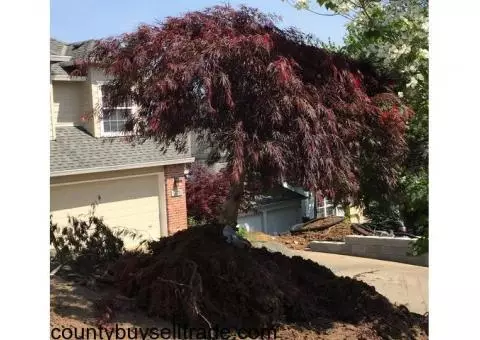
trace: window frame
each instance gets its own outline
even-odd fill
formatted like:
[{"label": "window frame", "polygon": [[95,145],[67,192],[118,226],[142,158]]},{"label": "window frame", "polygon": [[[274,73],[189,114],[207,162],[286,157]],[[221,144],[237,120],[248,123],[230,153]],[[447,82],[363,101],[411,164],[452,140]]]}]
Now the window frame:
[{"label": "window frame", "polygon": [[[104,119],[103,116],[103,110],[113,110],[112,114],[117,114],[114,110],[130,110],[130,114],[133,114],[134,110],[134,102],[129,102],[130,106],[105,107],[104,108],[103,101],[103,90],[104,82],[99,84],[99,100],[102,113],[102,117],[99,121],[100,125],[100,137],[115,137],[128,135],[124,131],[120,130],[121,131],[105,131],[104,126],[104,122],[110,118]],[[114,120],[118,122],[120,120],[116,119]]]},{"label": "window frame", "polygon": [[[337,206],[334,206],[333,202],[325,198],[324,197],[323,201],[319,201],[317,205],[317,216],[320,217],[327,217],[334,216],[343,217],[344,215],[343,209]],[[328,209],[332,209],[332,214],[327,214]]]}]

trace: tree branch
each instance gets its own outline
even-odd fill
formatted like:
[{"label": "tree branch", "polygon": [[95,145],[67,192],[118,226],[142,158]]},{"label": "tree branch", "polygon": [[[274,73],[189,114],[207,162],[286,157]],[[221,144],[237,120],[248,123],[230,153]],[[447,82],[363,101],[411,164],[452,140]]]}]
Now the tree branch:
[{"label": "tree branch", "polygon": [[[369,14],[366,8],[365,1],[366,0],[359,0],[359,2],[358,6],[365,15],[369,21],[369,22],[370,27],[373,23],[373,20],[371,16]],[[356,4],[352,2],[355,6]]]},{"label": "tree branch", "polygon": [[[333,17],[334,16],[341,16],[347,19],[352,20],[353,20],[353,18],[347,15],[336,13],[320,13],[315,11],[308,8],[305,8],[303,9],[314,14],[321,16]],[[294,2],[293,4],[290,0],[286,0],[287,3],[293,7],[295,7],[296,9]]]}]

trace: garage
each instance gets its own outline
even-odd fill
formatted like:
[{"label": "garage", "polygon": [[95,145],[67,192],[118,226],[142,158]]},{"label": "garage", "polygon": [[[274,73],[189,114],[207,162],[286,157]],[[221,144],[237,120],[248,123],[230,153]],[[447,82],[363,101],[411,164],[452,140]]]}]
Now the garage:
[{"label": "garage", "polygon": [[271,204],[267,206],[257,208],[255,212],[244,214],[240,214],[237,220],[237,224],[248,224],[250,231],[258,231],[273,235],[280,234],[288,232],[293,225],[301,223],[302,217],[301,205],[300,201],[289,201],[291,202],[286,202]]},{"label": "garage", "polygon": [[[144,239],[156,239],[161,236],[159,183],[158,174],[134,177],[110,179],[77,183],[51,185],[50,208],[53,220],[61,226],[67,222],[68,216],[77,216],[83,214],[88,214],[91,209],[91,204],[100,196],[100,203],[96,208],[96,215],[103,217],[106,224],[111,228],[124,227],[140,235]],[[125,245],[128,247],[139,242],[125,238]]]},{"label": "garage", "polygon": [[254,203],[255,208],[245,213],[240,213],[237,220],[237,224],[248,224],[250,231],[258,231],[273,235],[288,232],[292,226],[302,222],[302,200],[305,200],[305,196],[284,187],[276,187],[266,193],[258,196]]}]

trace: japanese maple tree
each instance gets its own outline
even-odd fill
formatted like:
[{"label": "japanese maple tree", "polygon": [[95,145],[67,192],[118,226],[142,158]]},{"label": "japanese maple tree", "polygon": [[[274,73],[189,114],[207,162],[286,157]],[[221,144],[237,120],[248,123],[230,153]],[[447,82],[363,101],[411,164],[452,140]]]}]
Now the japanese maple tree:
[{"label": "japanese maple tree", "polygon": [[187,203],[187,208],[188,216],[193,218],[198,221],[203,222],[212,222],[216,220],[221,213],[220,209],[228,194],[229,190],[229,180],[226,172],[220,172],[216,173],[212,171],[205,165],[195,163],[191,166],[188,180],[186,181]]},{"label": "japanese maple tree", "polygon": [[222,222],[235,225],[240,203],[246,184],[260,179],[265,187],[281,180],[323,193],[337,202],[357,203],[361,198],[362,187],[374,187],[380,194],[387,193],[395,183],[406,149],[404,134],[410,111],[390,89],[393,84],[388,77],[379,74],[368,64],[310,45],[303,34],[293,29],[280,29],[275,24],[277,19],[246,7],[236,10],[228,6],[217,6],[203,11],[191,12],[156,25],[142,25],[134,32],[100,41],[88,62],[101,68],[110,76],[108,101],[112,107],[131,97],[139,106],[138,113],[128,119],[127,129],[144,138],[152,138],[162,144],[173,144],[179,149],[185,148],[188,133],[193,132],[211,147],[211,161],[215,160],[222,152],[226,153],[229,194],[222,211]]}]

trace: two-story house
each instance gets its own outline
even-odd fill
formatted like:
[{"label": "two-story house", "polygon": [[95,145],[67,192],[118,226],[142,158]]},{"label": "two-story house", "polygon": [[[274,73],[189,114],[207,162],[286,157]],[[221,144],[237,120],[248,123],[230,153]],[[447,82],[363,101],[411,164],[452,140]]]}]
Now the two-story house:
[{"label": "two-story house", "polygon": [[[76,216],[89,213],[92,204],[100,195],[100,203],[96,208],[96,216],[103,216],[106,224],[112,227],[124,227],[134,231],[145,239],[154,239],[171,234],[187,226],[186,196],[185,189],[185,171],[188,164],[194,161],[189,149],[186,153],[178,153],[172,146],[164,153],[154,141],[133,145],[121,136],[125,111],[134,112],[136,108],[132,103],[126,103],[124,107],[113,108],[113,113],[106,117],[94,114],[85,119],[85,114],[95,113],[97,107],[102,109],[102,86],[107,79],[99,69],[89,68],[85,76],[72,76],[75,59],[84,57],[94,45],[94,40],[70,44],[51,39],[50,44],[50,93],[51,99],[50,128],[50,208],[53,220],[61,225],[66,223],[68,216]],[[126,240],[126,247],[134,246],[138,241]]]}]

